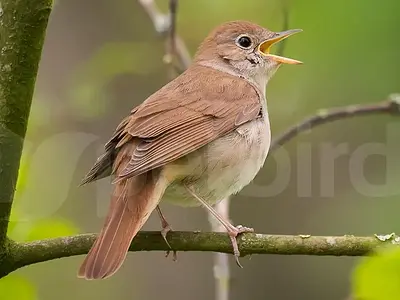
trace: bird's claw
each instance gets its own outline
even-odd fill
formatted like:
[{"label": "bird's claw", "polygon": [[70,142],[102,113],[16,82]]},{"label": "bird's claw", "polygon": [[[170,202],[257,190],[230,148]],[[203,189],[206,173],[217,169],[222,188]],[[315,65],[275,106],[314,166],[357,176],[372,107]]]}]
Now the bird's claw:
[{"label": "bird's claw", "polygon": [[163,224],[163,227],[161,231],[161,234],[164,239],[166,243],[170,249],[166,251],[165,255],[166,259],[169,255],[172,250],[173,252],[173,261],[177,261],[177,252],[174,250],[172,248],[167,239],[167,233],[171,231],[173,231],[172,230],[171,226],[167,223]]},{"label": "bird's claw", "polygon": [[242,233],[250,232],[254,232],[254,230],[253,228],[245,227],[241,225],[239,225],[235,227],[228,231],[229,237],[230,237],[233,249],[233,253],[235,257],[236,263],[240,268],[244,268],[243,267],[240,263],[239,259],[240,255],[240,253],[237,241],[237,236]]}]

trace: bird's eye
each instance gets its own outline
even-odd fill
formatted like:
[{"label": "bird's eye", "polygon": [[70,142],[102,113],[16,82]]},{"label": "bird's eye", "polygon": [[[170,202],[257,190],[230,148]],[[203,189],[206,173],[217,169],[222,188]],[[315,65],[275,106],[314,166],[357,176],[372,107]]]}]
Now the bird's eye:
[{"label": "bird's eye", "polygon": [[239,36],[236,41],[237,45],[244,49],[249,49],[251,47],[252,43],[252,42],[251,38],[245,35],[241,35],[243,36]]}]

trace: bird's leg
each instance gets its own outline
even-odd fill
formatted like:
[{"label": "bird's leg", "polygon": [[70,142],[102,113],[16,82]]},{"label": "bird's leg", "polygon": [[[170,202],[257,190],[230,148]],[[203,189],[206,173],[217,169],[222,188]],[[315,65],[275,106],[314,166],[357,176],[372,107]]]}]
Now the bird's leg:
[{"label": "bird's leg", "polygon": [[166,237],[167,237],[167,233],[170,231],[172,231],[172,228],[171,227],[165,218],[159,206],[160,205],[157,205],[156,210],[160,219],[162,228],[161,233],[161,234],[163,237],[168,246],[171,248],[171,247]]},{"label": "bird's leg", "polygon": [[200,197],[194,193],[192,189],[187,186],[185,186],[188,192],[194,197],[213,215],[226,229],[230,237],[236,262],[239,267],[243,267],[242,266],[239,261],[240,254],[238,246],[236,237],[241,233],[250,232],[254,232],[254,229],[252,228],[245,227],[241,225],[235,226],[219,214],[210,204]]},{"label": "bird's leg", "polygon": [[[169,243],[167,239],[167,233],[171,231],[172,231],[172,229],[171,227],[164,216],[159,206],[160,205],[157,205],[156,210],[160,219],[162,228],[161,233],[161,234],[169,248],[172,250],[172,248]],[[173,250],[173,260],[176,261],[177,261],[177,255],[176,251]],[[166,253],[166,256],[167,258],[170,252],[170,251],[169,249]]]}]

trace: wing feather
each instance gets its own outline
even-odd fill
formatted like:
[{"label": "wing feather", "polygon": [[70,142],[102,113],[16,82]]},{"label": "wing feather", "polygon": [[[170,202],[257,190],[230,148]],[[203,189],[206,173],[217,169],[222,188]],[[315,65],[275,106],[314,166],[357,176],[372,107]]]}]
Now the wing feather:
[{"label": "wing feather", "polygon": [[[243,124],[259,117],[261,107],[260,93],[248,82],[223,72],[199,65],[193,65],[190,69],[151,96],[131,113],[120,125],[117,129],[114,136],[106,146],[107,153],[116,153],[128,143],[133,143],[133,151],[130,155],[130,161],[123,170],[119,170],[115,181],[139,175],[180,158],[206,145],[216,139],[234,130]],[[114,161],[113,174],[116,169]],[[91,178],[95,178],[95,175],[91,174]]]}]

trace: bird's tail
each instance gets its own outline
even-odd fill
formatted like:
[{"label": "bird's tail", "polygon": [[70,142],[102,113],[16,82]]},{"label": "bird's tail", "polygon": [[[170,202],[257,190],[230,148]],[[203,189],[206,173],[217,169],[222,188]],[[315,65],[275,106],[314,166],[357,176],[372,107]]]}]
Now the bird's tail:
[{"label": "bird's tail", "polygon": [[121,266],[125,258],[133,238],[142,227],[158,204],[164,192],[166,186],[161,177],[153,171],[117,182],[114,189],[108,214],[103,228],[80,268],[77,276],[88,280],[99,279],[104,279],[113,275]]}]

